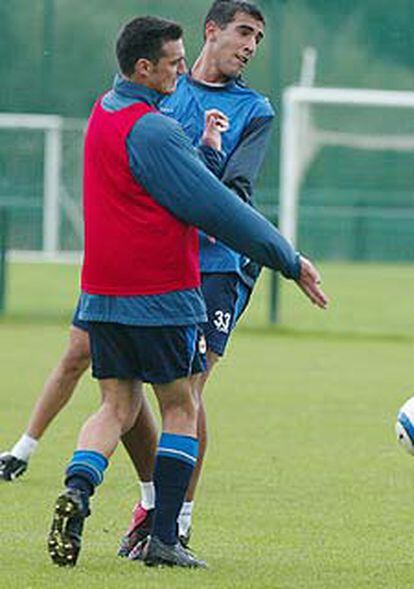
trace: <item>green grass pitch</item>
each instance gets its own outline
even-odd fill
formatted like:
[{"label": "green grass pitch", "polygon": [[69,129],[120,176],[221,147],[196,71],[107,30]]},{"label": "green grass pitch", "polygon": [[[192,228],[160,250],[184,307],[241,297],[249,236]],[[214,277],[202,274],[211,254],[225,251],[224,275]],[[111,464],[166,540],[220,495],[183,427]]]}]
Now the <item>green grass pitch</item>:
[{"label": "green grass pitch", "polygon": [[[281,326],[269,329],[266,322],[267,293],[265,276],[248,312],[233,339],[227,356],[212,377],[206,396],[210,427],[210,447],[195,511],[193,548],[210,563],[207,571],[148,570],[136,563],[123,561],[115,556],[119,538],[127,524],[137,491],[133,472],[122,449],[115,454],[104,484],[93,500],[93,515],[86,525],[83,550],[76,570],[56,569],[48,560],[46,541],[54,499],[61,488],[63,470],[73,448],[80,425],[98,403],[97,385],[86,375],[72,401],[46,434],[26,476],[12,484],[0,484],[0,589],[82,588],[159,589],[213,588],[228,589],[406,589],[414,587],[414,460],[397,447],[392,429],[399,404],[414,393],[414,275],[412,266],[323,264],[324,286],[333,299],[329,312],[314,310],[292,284],[284,283],[281,298]],[[69,266],[12,264],[10,268],[7,312],[0,322],[1,394],[0,451],[8,448],[25,426],[28,414],[45,378],[66,344],[67,327],[77,294],[77,268]]]}]

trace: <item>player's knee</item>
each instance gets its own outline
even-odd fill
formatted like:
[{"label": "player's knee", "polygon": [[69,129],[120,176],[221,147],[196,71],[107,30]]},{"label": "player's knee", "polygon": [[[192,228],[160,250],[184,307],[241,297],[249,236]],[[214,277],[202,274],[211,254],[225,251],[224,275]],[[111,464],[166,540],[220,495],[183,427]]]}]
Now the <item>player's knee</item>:
[{"label": "player's knee", "polygon": [[195,422],[197,418],[198,410],[198,404],[196,398],[192,395],[188,395],[188,396],[177,399],[173,402],[168,404],[164,409],[164,415],[170,418],[182,421],[189,422]]},{"label": "player's knee", "polygon": [[111,400],[107,400],[104,404],[105,410],[111,414],[111,417],[117,421],[121,430],[121,435],[123,435],[129,431],[134,425],[139,411],[139,405],[136,398],[127,399],[123,398],[112,398]]},{"label": "player's knee", "polygon": [[85,354],[80,351],[71,349],[65,356],[62,363],[65,374],[69,376],[75,377],[79,377],[86,371],[90,364],[90,356]]},{"label": "player's knee", "polygon": [[72,331],[68,348],[62,360],[62,366],[65,373],[74,377],[78,377],[82,375],[89,366],[91,361],[89,339],[87,332],[82,332],[78,328],[76,331]]}]

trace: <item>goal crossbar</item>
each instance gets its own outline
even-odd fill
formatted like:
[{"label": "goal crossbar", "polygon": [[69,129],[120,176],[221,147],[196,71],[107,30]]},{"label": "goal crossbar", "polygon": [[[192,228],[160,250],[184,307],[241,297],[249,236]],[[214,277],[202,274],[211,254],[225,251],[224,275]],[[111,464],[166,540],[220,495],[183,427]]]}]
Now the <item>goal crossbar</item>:
[{"label": "goal crossbar", "polygon": [[308,105],[327,105],[353,107],[386,107],[414,109],[414,92],[364,89],[349,89],[293,86],[286,89],[283,96],[283,106],[280,183],[280,227],[283,234],[295,245],[297,240],[297,228],[298,204],[301,184],[310,163],[320,148],[325,145],[350,147],[378,151],[390,149],[402,151],[414,150],[414,134],[393,135],[353,133],[330,131],[316,128],[313,124]]},{"label": "goal crossbar", "polygon": [[292,86],[285,90],[283,100],[289,102],[304,102],[312,104],[354,105],[358,106],[399,107],[414,108],[414,92],[406,91],[395,91],[364,89],[332,88]]}]

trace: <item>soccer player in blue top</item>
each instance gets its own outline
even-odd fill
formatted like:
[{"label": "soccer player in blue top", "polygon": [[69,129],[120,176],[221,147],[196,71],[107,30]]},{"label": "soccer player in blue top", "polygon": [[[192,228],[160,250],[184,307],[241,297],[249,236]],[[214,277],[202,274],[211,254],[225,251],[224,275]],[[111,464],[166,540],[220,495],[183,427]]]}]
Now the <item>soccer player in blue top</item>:
[{"label": "soccer player in blue top", "polygon": [[[176,91],[161,102],[161,111],[178,120],[195,147],[203,134],[204,114],[215,107],[225,114],[229,121],[229,128],[222,136],[222,148],[225,158],[225,164],[219,178],[245,202],[252,203],[254,184],[264,157],[271,130],[274,113],[269,101],[257,92],[247,87],[239,76],[254,54],[264,35],[264,17],[257,7],[247,2],[220,2],[213,3],[205,19],[205,42],[201,53],[189,73],[180,77]],[[201,469],[207,442],[206,419],[201,395],[208,376],[217,360],[223,355],[232,330],[247,305],[259,268],[254,262],[200,231],[200,267],[202,274],[202,290],[206,302],[208,321],[203,327],[207,343],[208,371],[199,377],[196,390],[200,396],[199,423],[199,456],[178,521],[181,540],[188,545],[194,495]],[[122,542],[120,552],[134,558],[131,546],[141,537],[147,510],[139,502],[135,507],[130,527]],[[132,430],[128,435],[130,446],[135,442]],[[149,492],[147,483],[144,489],[144,495]],[[135,454],[142,454],[137,446]]]}]

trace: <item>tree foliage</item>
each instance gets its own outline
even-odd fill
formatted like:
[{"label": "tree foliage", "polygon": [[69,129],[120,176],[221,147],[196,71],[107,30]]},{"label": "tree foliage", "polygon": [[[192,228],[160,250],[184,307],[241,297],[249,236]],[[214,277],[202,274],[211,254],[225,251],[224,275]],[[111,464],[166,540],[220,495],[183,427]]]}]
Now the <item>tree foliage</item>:
[{"label": "tree foliage", "polygon": [[[122,23],[135,15],[151,13],[178,20],[184,24],[189,62],[194,58],[202,42],[201,26],[206,7],[205,0],[122,0],[115,3],[111,0],[38,0],[29,4],[26,0],[10,0],[0,3],[0,71],[4,88],[0,96],[0,111],[55,112],[70,116],[86,116],[95,97],[110,85],[116,65],[113,53],[114,38]],[[314,45],[318,50],[318,83],[326,84],[414,89],[414,78],[411,72],[414,59],[414,36],[411,31],[414,20],[414,3],[410,0],[394,0],[391,7],[388,0],[259,0],[260,5],[268,15],[269,22],[267,39],[248,75],[254,84],[267,93],[272,93],[272,85],[298,80],[301,52],[306,45]]]}]

